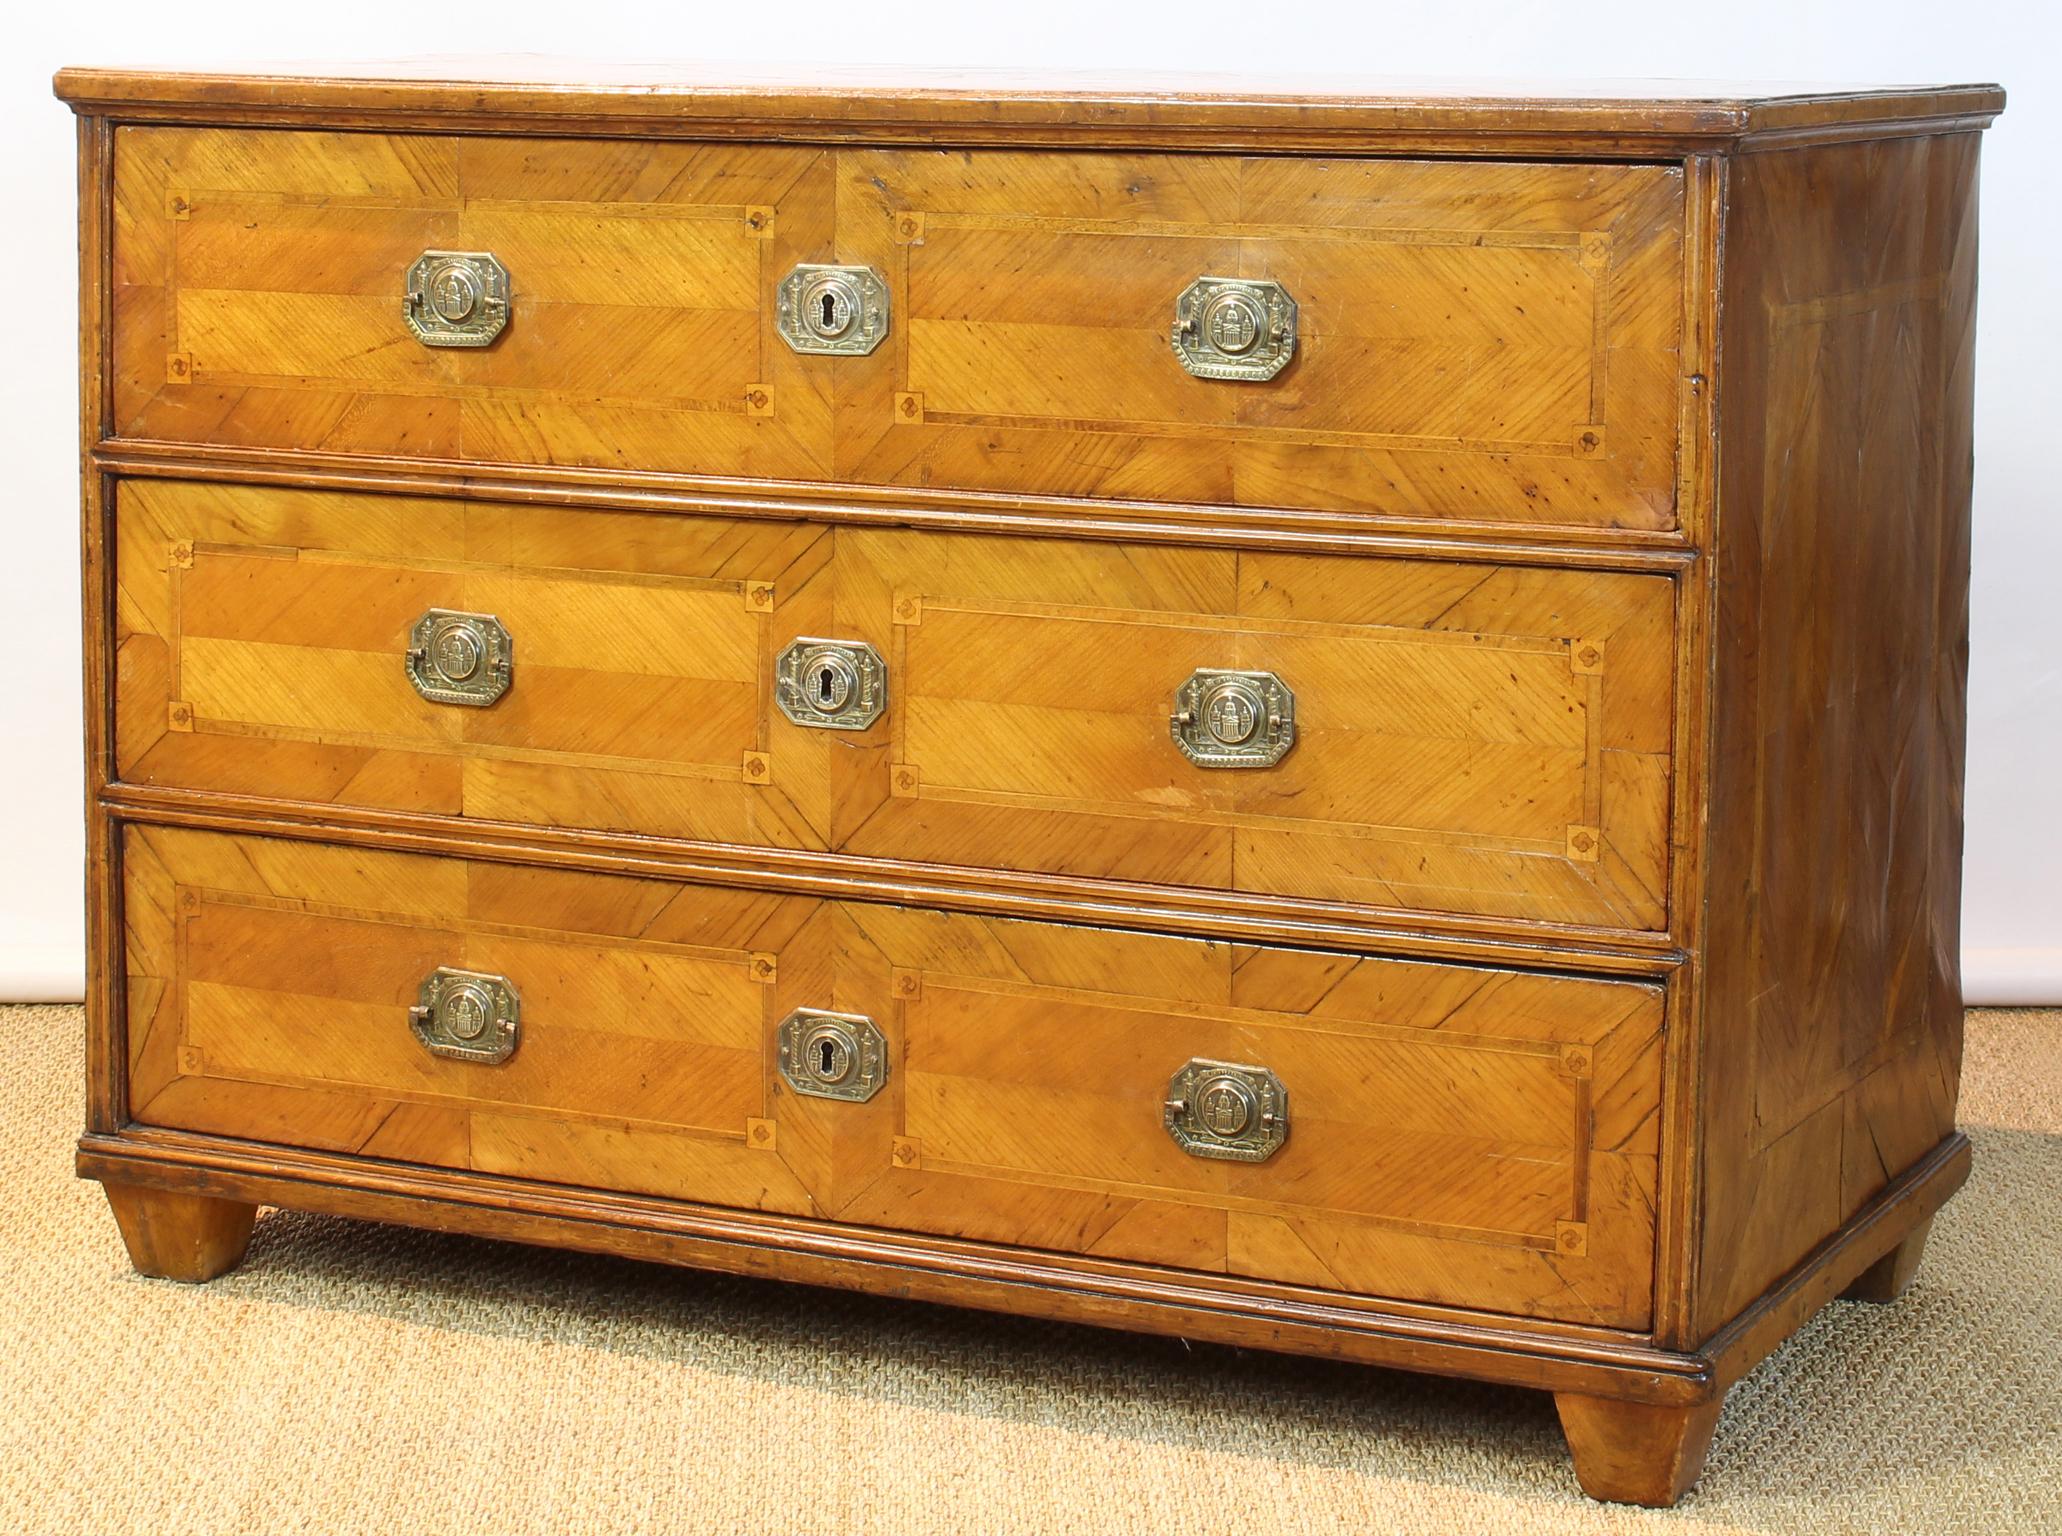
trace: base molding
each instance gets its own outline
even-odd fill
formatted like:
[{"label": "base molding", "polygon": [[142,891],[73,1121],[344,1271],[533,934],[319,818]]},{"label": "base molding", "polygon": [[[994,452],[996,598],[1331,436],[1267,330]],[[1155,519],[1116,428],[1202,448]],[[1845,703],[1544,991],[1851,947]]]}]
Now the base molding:
[{"label": "base molding", "polygon": [[1698,1352],[1712,1364],[1715,1390],[1722,1393],[1783,1342],[1824,1305],[1847,1291],[1869,1270],[1929,1224],[1942,1206],[1967,1181],[1973,1157],[1967,1136],[1955,1131],[1887,1186],[1794,1269],[1733,1320],[1704,1340]]},{"label": "base molding", "polygon": [[1968,1174],[1968,1141],[1957,1133],[1892,1184],[1783,1282],[1698,1350],[1671,1349],[1630,1334],[1447,1309],[1337,1297],[1315,1290],[1019,1249],[283,1148],[174,1131],[134,1127],[81,1139],[78,1174],[104,1183],[247,1205],[270,1205],[756,1276],[1441,1374],[1627,1402],[1682,1407],[1715,1401],[1748,1368],[1933,1214]]},{"label": "base molding", "polygon": [[183,1132],[132,1127],[113,1134],[88,1134],[78,1145],[77,1172],[98,1180],[794,1282],[1532,1387],[1667,1403],[1699,1401],[1710,1393],[1710,1362],[1619,1332],[1400,1303],[1374,1303],[1303,1288],[813,1220],[274,1147]]}]

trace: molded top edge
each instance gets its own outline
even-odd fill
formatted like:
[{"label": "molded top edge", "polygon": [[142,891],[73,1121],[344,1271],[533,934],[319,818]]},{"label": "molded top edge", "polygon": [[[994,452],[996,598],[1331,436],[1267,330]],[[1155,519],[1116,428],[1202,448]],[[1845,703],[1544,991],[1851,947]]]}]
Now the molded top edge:
[{"label": "molded top edge", "polygon": [[1931,123],[1980,126],[2003,109],[2004,91],[1992,84],[1857,86],[1688,81],[1415,80],[1377,77],[930,69],[899,67],[606,64],[514,55],[476,58],[446,57],[371,63],[261,66],[220,72],[77,66],[57,73],[55,92],[81,112],[120,118],[247,121],[432,122],[491,130],[614,131],[826,139],[994,137],[1010,132],[1060,139],[1336,142],[1379,148],[1384,140],[1482,142],[1596,138],[1618,144],[1736,141],[1760,135],[1864,136]]}]

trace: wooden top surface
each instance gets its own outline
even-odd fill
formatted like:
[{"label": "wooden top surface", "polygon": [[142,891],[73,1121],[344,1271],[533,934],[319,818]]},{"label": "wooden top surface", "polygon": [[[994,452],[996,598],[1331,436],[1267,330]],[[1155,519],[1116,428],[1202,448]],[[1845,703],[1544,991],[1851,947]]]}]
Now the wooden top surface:
[{"label": "wooden top surface", "polygon": [[56,93],[79,110],[137,119],[399,123],[510,131],[533,129],[829,139],[935,138],[1195,142],[1201,145],[1411,144],[1596,140],[1625,149],[1731,141],[1760,136],[1864,137],[1945,122],[1980,126],[2002,109],[2005,95],[1996,85],[1837,86],[1730,82],[1417,80],[1316,74],[1285,76],[710,64],[605,64],[529,56],[427,58],[354,64],[265,65],[217,72],[104,67],[66,68],[55,77]]}]

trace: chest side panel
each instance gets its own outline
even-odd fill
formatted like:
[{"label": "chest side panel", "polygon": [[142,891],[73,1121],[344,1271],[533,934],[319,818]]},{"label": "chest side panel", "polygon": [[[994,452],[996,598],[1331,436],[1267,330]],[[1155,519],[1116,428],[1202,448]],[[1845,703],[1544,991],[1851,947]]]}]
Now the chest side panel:
[{"label": "chest side panel", "polygon": [[1703,1008],[1705,1115],[1694,1339],[1706,1338],[1952,1131],[1961,1051],[1959,932],[1966,699],[1978,139],[1973,133],[1745,157],[1730,170],[1718,558],[1724,590],[1716,640],[1709,908]]}]

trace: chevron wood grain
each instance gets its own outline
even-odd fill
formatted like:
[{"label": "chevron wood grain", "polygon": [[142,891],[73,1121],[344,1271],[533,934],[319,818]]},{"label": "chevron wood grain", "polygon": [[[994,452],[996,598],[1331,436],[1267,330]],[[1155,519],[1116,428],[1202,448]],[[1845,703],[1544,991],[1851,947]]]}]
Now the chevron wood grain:
[{"label": "chevron wood grain", "polygon": [[[930,1232],[1623,1328],[1642,1325],[1649,1305],[1658,1156],[1660,989],[849,904],[165,829],[133,828],[127,836],[131,1113],[144,1124]],[[1170,1076],[1196,1056],[1265,1065],[1289,1087],[1292,1135],[1279,1155],[1253,1166],[1200,1160],[1178,1148],[1160,1122]],[[796,1006],[867,1014],[889,1039],[888,1086],[862,1104],[798,1095],[773,1066],[772,1030]],[[438,965],[505,975],[521,997],[520,1046],[494,1066],[432,1057],[410,1031],[407,1008]]]},{"label": "chevron wood grain", "polygon": [[[1283,163],[1227,156],[1080,156],[584,143],[132,127],[117,133],[114,419],[122,437],[431,458],[1342,510],[1656,530],[1674,527],[1685,207],[1678,169],[1365,160]],[[1267,384],[1196,380],[1168,345],[1176,296],[1201,274],[1274,278],[1299,302],[1301,358]],[[401,276],[424,249],[492,250],[513,275],[512,324],[492,348],[439,352],[417,344],[400,320]],[[774,288],[802,260],[872,265],[891,289],[890,344],[868,358],[797,357],[776,333]]]},{"label": "chevron wood grain", "polygon": [[[1666,578],[1416,561],[1346,560],[1239,552],[1161,550],[843,529],[837,533],[837,631],[865,638],[890,657],[895,689],[881,762],[848,764],[837,846],[854,852],[1220,887],[1414,909],[1647,929],[1666,927],[1673,586]],[[1176,689],[1199,667],[1273,671],[1296,695],[1298,744],[1273,768],[1228,770],[1191,765],[1169,736]]]},{"label": "chevron wood grain", "polygon": [[[836,225],[842,257],[889,272],[905,319],[884,349],[893,367],[840,374],[838,472],[851,480],[1246,505],[1313,507],[1646,529],[1674,527],[1685,207],[1677,168],[1116,155],[961,154],[931,148],[840,153]],[[1267,384],[1191,379],[1169,350],[1173,297],[1201,274],[1275,279],[1299,303],[1298,359]]]},{"label": "chevron wood grain", "polygon": [[[691,465],[709,472],[801,477],[827,473],[829,408],[819,367],[813,373],[762,324],[780,276],[830,243],[831,166],[824,153],[798,148],[595,144],[540,147],[532,141],[322,133],[248,136],[222,130],[136,128],[117,133],[114,420],[123,436],[362,453],[618,467]],[[497,346],[463,353],[422,347],[401,322],[403,275],[430,249],[492,250],[513,276],[512,324]]]},{"label": "chevron wood grain", "polygon": [[[647,516],[137,481],[119,493],[116,762],[124,779],[308,801],[1334,900],[1367,906],[1653,930],[1666,927],[1673,585],[1666,577],[1419,561],[1373,561]],[[1275,671],[1298,695],[1299,745],[1272,769],[1230,772],[1191,765],[1170,738],[1175,690],[1200,666]],[[773,706],[775,656],[798,636],[867,640],[889,663],[888,713],[868,732],[832,733],[790,724]],[[515,638],[515,685],[488,709],[430,703],[411,689],[402,662],[411,625],[432,607],[494,613]]]},{"label": "chevron wood grain", "polygon": [[[767,769],[773,605],[781,591],[808,583],[830,555],[828,531],[800,524],[700,522],[388,497],[288,493],[218,485],[132,482],[119,493],[116,765],[133,781],[210,787],[291,799],[562,825],[625,829],[719,842],[823,849],[830,825],[821,778],[822,736],[785,745],[779,772]],[[494,614],[515,638],[515,685],[489,709],[429,702],[410,685],[403,662],[411,627],[432,607]]]},{"label": "chevron wood grain", "polygon": [[[65,71],[57,89],[78,111],[90,975],[83,1175],[101,1180],[139,1271],[200,1281],[237,1262],[260,1206],[281,1205],[1551,1390],[1583,1489],[1601,1499],[1667,1505],[1695,1481],[1729,1387],[1833,1297],[1894,1301],[1971,1159],[1955,1118],[1978,144],[2000,90],[1588,87],[1582,97],[1354,83],[723,78],[668,69],[536,78],[446,59],[357,78]],[[1175,298],[1203,277],[1276,283],[1298,304],[1296,355],[1270,379],[1202,379],[1180,365]],[[1203,670],[1271,674],[1294,695],[1295,744],[1266,766],[1199,766],[1177,741],[1177,691]],[[801,262],[870,267],[889,299],[887,329],[864,355],[806,353],[782,339],[780,283]],[[491,252],[512,282],[506,325],[485,347],[425,346],[403,276],[426,250]],[[775,702],[778,657],[801,639],[870,645],[887,672],[881,712],[854,731],[796,722]],[[510,686],[477,708],[410,684],[415,626],[432,609],[491,616],[514,646]],[[504,976],[521,1014],[504,1061],[428,1050],[409,1011],[438,967]],[[800,1009],[854,1017],[883,1077],[869,1096],[812,1093],[781,1026]],[[1280,1085],[1259,1161],[1228,1157],[1233,1095],[1197,1091],[1188,1063]]]}]

